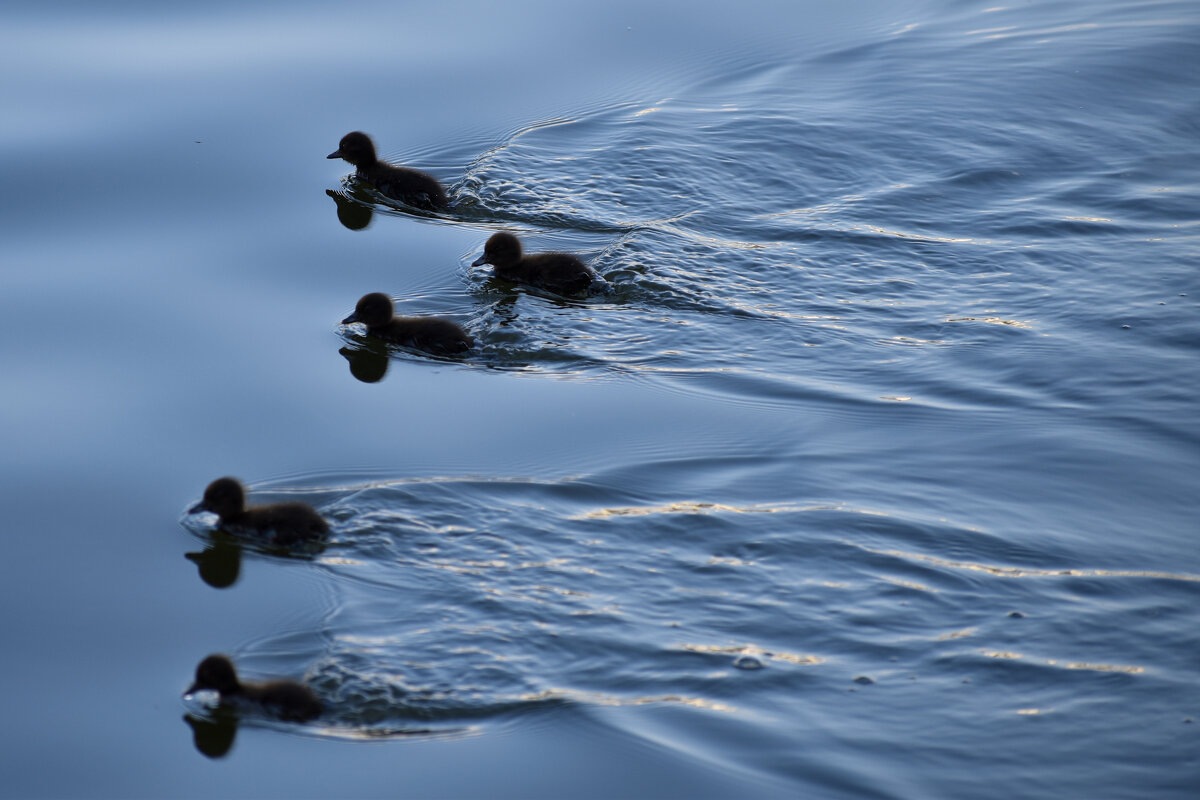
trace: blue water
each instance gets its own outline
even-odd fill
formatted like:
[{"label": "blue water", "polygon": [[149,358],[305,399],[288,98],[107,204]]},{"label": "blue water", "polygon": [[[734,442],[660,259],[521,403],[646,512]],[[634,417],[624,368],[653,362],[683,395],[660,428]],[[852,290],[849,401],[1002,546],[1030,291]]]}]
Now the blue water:
[{"label": "blue water", "polygon": [[[0,28],[3,314],[0,438],[8,529],[4,592],[4,796],[707,797],[1192,797],[1200,783],[1200,549],[1197,545],[1200,373],[1200,14],[1193,2],[992,5],[967,2],[568,5],[523,1],[495,4],[46,5],[6,11]],[[319,553],[280,554],[229,540],[184,515],[212,478],[239,475],[257,500],[305,499],[331,519],[334,533]],[[306,678],[330,710],[304,726],[218,712],[180,698],[208,653],[230,653],[244,675]],[[471,265],[494,230],[518,231],[529,249],[576,251],[614,286],[607,295],[566,299],[498,282]],[[478,350],[458,361],[381,347],[339,321],[366,291],[392,294],[401,313],[448,315],[476,335]],[[384,156],[437,174],[455,205],[437,216],[388,205],[325,156],[352,129],[371,132]]]}]

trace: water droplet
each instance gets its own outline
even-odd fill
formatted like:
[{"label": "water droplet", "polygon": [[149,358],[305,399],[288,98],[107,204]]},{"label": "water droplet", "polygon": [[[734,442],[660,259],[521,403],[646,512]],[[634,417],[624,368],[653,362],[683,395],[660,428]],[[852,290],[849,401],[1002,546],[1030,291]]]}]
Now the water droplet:
[{"label": "water droplet", "polygon": [[742,654],[734,659],[733,664],[735,668],[746,670],[756,670],[765,667],[760,659],[754,655]]},{"label": "water droplet", "polygon": [[861,685],[870,685],[876,683],[873,679],[865,675],[861,675],[854,678],[853,681]]}]

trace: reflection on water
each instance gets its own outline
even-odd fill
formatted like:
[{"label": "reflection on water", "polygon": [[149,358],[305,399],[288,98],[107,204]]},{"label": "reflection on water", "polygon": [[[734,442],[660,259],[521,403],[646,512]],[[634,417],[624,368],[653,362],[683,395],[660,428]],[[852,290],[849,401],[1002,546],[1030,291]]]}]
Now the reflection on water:
[{"label": "reflection on water", "polygon": [[193,743],[197,751],[211,759],[219,759],[225,757],[231,750],[235,741],[238,728],[238,719],[236,713],[231,708],[218,706],[210,711],[209,716],[201,717],[186,713],[182,718],[191,729],[193,736]]},{"label": "reflection on water", "polygon": [[370,224],[373,217],[373,210],[369,205],[365,205],[351,198],[347,193],[328,189],[325,194],[333,199],[337,207],[337,218],[344,227],[352,231],[365,230]]},{"label": "reflection on water", "polygon": [[[226,757],[234,747],[239,727],[246,723],[233,708],[226,706],[214,706],[201,715],[189,713],[182,716],[191,731],[195,750],[210,759],[220,759]],[[332,725],[315,729],[322,738],[349,741],[372,742],[407,739],[436,740],[451,740],[479,734],[479,729],[474,727],[450,726],[443,728],[413,727],[357,727],[349,725]]]},{"label": "reflection on water", "polygon": [[210,544],[203,551],[186,553],[184,557],[196,564],[201,578],[206,584],[218,589],[229,588],[237,582],[241,572],[242,546],[233,538],[219,531],[214,533]]},{"label": "reflection on water", "polygon": [[387,371],[389,358],[387,345],[372,337],[361,337],[354,347],[341,347],[338,352],[347,360],[351,374],[358,380],[365,383],[376,383],[383,379]]},{"label": "reflection on water", "polygon": [[199,752],[210,758],[224,758],[228,755],[238,734],[238,717],[230,709],[214,709],[211,717],[205,718],[184,714],[184,720],[192,730],[192,743]]}]

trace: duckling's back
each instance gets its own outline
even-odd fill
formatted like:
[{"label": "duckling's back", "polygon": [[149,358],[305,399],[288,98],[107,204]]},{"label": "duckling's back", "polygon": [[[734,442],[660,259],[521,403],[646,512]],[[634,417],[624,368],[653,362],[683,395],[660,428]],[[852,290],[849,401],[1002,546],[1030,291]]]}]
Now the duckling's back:
[{"label": "duckling's back", "polygon": [[445,208],[448,202],[444,191],[436,178],[419,171],[380,162],[370,166],[358,168],[357,174],[372,184],[383,194],[412,206],[429,210],[440,210]]},{"label": "duckling's back", "polygon": [[497,270],[497,275],[503,278],[531,284],[562,294],[579,294],[587,291],[597,276],[587,265],[578,258],[566,253],[550,252],[526,256],[508,270]]},{"label": "duckling's back", "polygon": [[373,329],[370,331],[403,345],[428,352],[443,354],[454,354],[464,352],[474,346],[474,339],[462,327],[450,320],[436,317],[409,317],[397,316],[382,330]]}]

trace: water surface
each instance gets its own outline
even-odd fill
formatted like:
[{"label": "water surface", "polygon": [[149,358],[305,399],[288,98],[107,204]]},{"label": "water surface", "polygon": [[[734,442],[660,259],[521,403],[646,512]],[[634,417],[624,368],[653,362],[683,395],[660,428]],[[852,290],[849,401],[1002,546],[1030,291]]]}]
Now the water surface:
[{"label": "water surface", "polygon": [[[531,796],[1100,797],[1190,797],[1198,767],[1196,476],[1200,467],[1197,256],[1200,20],[1189,2],[992,5],[929,1],[881,4],[615,5],[294,6],[41,7],[11,12],[0,36],[8,124],[3,128],[4,424],[8,500],[6,793],[12,796]],[[323,550],[290,556],[230,541],[181,517],[212,478],[240,475],[258,500],[306,499],[334,522]],[[229,718],[178,699],[207,653],[229,652],[248,676],[305,676],[331,709],[316,725]],[[530,248],[577,251],[614,285],[610,295],[565,299],[500,283],[470,264],[495,229],[516,230]],[[337,324],[368,290],[392,294],[401,313],[443,313],[470,328],[480,345],[468,358],[443,361],[380,346]],[[432,217],[383,203],[325,156],[351,128],[371,132],[385,156],[430,170],[447,185],[455,207]]]}]

